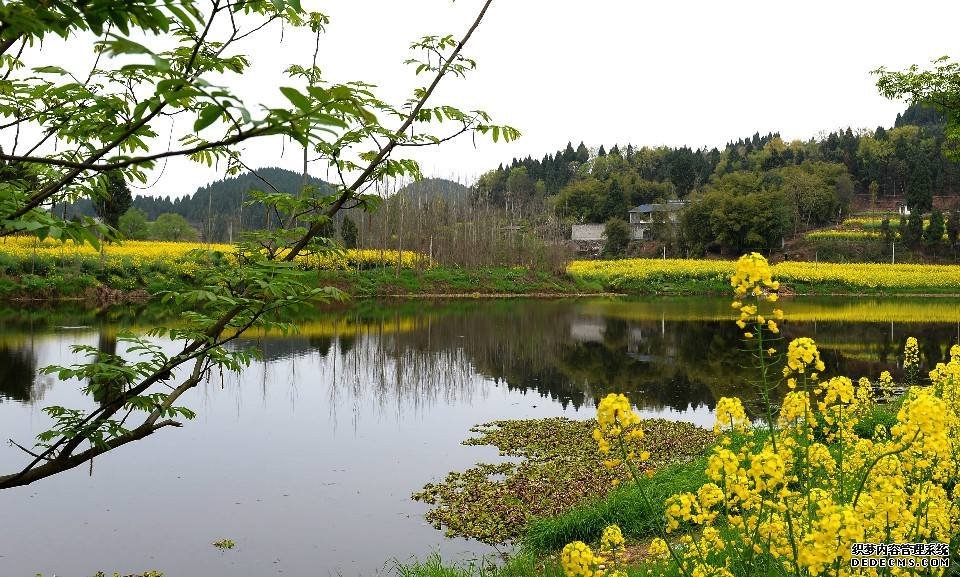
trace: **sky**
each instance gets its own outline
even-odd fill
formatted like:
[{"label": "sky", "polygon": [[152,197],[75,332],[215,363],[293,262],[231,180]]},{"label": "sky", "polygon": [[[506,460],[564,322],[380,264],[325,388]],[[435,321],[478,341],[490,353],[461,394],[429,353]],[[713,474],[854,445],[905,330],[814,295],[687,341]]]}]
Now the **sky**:
[{"label": "sky", "polygon": [[[925,65],[938,56],[960,54],[955,26],[960,19],[960,3],[917,0],[909,3],[808,0],[804,2],[672,0],[668,2],[609,0],[496,0],[464,52],[479,64],[466,78],[444,81],[433,102],[486,110],[499,123],[512,125],[524,134],[517,142],[493,144],[487,136],[415,151],[425,174],[472,183],[480,174],[516,157],[542,157],[572,142],[594,148],[605,145],[717,147],[754,133],[779,132],[785,140],[816,138],[836,129],[889,127],[907,104],[885,99],[878,93],[872,71],[882,66],[895,71],[913,64]],[[320,44],[319,63],[329,81],[363,80],[377,84],[380,97],[399,104],[419,82],[402,62],[412,56],[408,43],[425,34],[464,34],[483,0],[301,0],[304,9],[322,11],[332,19]],[[288,64],[309,64],[313,51],[312,37],[275,29],[240,47],[252,56],[253,68],[233,85],[252,109],[259,102],[281,104],[277,87],[291,82],[281,73]],[[180,196],[224,175],[224,166],[207,169],[182,161],[171,161],[153,173],[148,187],[134,191],[141,194]],[[281,166],[299,171],[302,160],[297,146],[275,140],[244,145],[244,160],[251,166]],[[314,176],[329,177],[325,167],[311,167]]]}]

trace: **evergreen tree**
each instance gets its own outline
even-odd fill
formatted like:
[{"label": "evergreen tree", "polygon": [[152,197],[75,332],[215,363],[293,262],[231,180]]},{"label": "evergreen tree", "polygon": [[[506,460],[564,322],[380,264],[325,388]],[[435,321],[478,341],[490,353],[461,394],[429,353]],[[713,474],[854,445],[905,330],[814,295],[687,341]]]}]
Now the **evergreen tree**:
[{"label": "evergreen tree", "polygon": [[890,245],[893,241],[895,237],[894,232],[891,225],[889,217],[884,217],[881,222],[880,229],[880,234],[885,246]]},{"label": "evergreen tree", "polygon": [[96,213],[105,223],[114,228],[118,227],[120,217],[130,208],[132,201],[132,196],[121,171],[110,171],[105,174],[105,186],[99,195],[95,197],[93,205]]},{"label": "evergreen tree", "polygon": [[960,210],[956,209],[951,211],[946,224],[946,229],[949,242],[952,248],[957,246],[958,235],[960,237]]},{"label": "evergreen tree", "polygon": [[348,249],[355,249],[358,245],[358,228],[352,219],[345,215],[341,224],[340,231],[344,247]]},{"label": "evergreen tree", "polygon": [[581,163],[589,162],[589,152],[583,142],[581,141],[576,150],[576,160]]},{"label": "evergreen tree", "polygon": [[597,155],[599,157],[603,157],[607,154],[605,150],[603,145],[601,145],[598,150]]},{"label": "evergreen tree", "polygon": [[923,217],[919,211],[912,211],[909,217],[907,218],[906,227],[902,232],[902,237],[905,243],[910,246],[917,246],[922,239],[923,229]]},{"label": "evergreen tree", "polygon": [[934,248],[940,244],[945,230],[945,225],[943,213],[938,210],[933,210],[931,214],[929,222],[923,233],[923,240],[927,247]]},{"label": "evergreen tree", "polygon": [[929,211],[932,207],[932,190],[931,173],[929,163],[925,155],[917,151],[914,161],[913,166],[907,181],[907,185],[905,195],[906,204],[911,212],[920,215]]},{"label": "evergreen tree", "polygon": [[613,218],[623,218],[627,211],[627,202],[622,187],[616,179],[612,179],[608,190],[606,196],[601,214],[604,221]]}]

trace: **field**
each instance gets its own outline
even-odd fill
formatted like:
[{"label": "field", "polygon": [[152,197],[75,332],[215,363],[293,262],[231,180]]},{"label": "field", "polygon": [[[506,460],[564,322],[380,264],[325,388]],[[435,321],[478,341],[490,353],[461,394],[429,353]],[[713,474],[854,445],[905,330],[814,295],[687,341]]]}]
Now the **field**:
[{"label": "field", "polygon": [[[960,265],[940,265],[853,263],[847,264],[784,261],[773,267],[774,274],[784,283],[784,292],[824,294],[836,293],[873,294],[908,294],[913,293],[960,294]],[[666,259],[629,259],[610,261],[572,261],[567,268],[567,273],[576,279],[600,283],[609,290],[638,294],[672,293],[676,294],[721,293],[729,290],[728,280],[734,269],[735,263],[730,261]]]},{"label": "field", "polygon": [[[46,297],[79,295],[86,289],[102,284],[114,289],[125,290],[145,289],[149,292],[201,286],[208,267],[237,266],[234,245],[151,241],[126,241],[121,244],[104,244],[101,252],[90,246],[24,237],[7,237],[0,242],[0,296],[23,296]],[[323,271],[387,268],[395,269],[399,258],[401,270],[426,265],[425,256],[409,251],[381,250],[339,250],[301,256],[297,261],[303,269]]]}]

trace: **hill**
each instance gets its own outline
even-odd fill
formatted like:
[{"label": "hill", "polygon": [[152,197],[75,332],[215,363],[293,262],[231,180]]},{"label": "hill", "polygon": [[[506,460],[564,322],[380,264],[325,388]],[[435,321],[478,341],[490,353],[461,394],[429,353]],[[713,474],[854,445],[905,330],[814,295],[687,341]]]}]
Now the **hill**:
[{"label": "hill", "polygon": [[473,196],[473,190],[469,187],[454,181],[440,178],[426,178],[406,185],[397,192],[397,196],[414,201],[431,201],[442,199],[451,204],[464,204],[470,202]]},{"label": "hill", "polygon": [[[250,199],[250,191],[278,191],[290,194],[297,194],[304,184],[303,175],[283,168],[267,167],[216,181],[197,189],[193,194],[178,198],[137,195],[133,198],[132,208],[142,210],[150,221],[165,213],[174,213],[183,216],[203,234],[203,238],[218,242],[229,242],[237,238],[241,231],[274,226],[277,218],[261,205],[244,206]],[[74,215],[95,216],[92,204],[87,198],[75,203],[54,205],[53,212],[69,218]],[[322,180],[314,177],[308,177],[307,183],[322,190],[330,186]]]}]

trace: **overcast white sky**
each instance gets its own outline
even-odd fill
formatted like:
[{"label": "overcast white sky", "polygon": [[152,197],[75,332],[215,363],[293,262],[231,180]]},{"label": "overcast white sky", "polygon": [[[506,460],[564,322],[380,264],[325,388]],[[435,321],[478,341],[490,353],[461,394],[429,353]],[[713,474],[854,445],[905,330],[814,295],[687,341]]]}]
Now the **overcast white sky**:
[{"label": "overcast white sky", "polygon": [[[538,158],[571,142],[591,146],[620,144],[713,147],[758,132],[779,131],[785,139],[808,139],[839,128],[889,126],[905,105],[879,96],[871,71],[881,66],[898,69],[945,55],[959,56],[960,2],[825,1],[787,2],[760,1],[714,2],[683,0],[652,2],[612,0],[496,0],[465,53],[478,61],[478,69],[465,79],[450,79],[436,99],[467,108],[481,108],[523,132],[523,138],[506,146],[483,139],[417,151],[425,174],[471,182],[484,171],[528,154]],[[403,65],[409,42],[424,34],[462,34],[483,2],[479,0],[301,0],[305,9],[323,11],[333,19],[321,45],[320,64],[330,81],[366,80],[380,85],[383,96],[399,104],[416,84],[409,68]],[[280,71],[290,63],[308,64],[313,49],[309,37],[270,33],[244,48],[253,56],[254,67],[239,90],[253,102],[275,98],[277,85],[284,82]],[[223,173],[172,162],[157,183],[143,193],[177,196],[189,193]],[[274,142],[246,145],[246,161],[253,166],[279,165],[299,170],[300,152]],[[317,168],[311,172],[325,178],[325,170]]]}]

